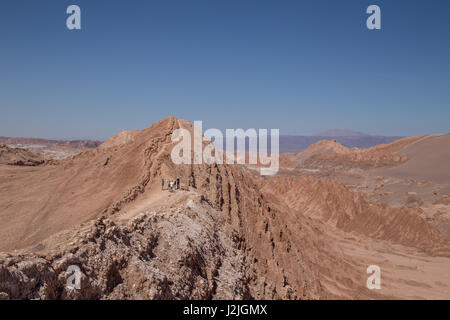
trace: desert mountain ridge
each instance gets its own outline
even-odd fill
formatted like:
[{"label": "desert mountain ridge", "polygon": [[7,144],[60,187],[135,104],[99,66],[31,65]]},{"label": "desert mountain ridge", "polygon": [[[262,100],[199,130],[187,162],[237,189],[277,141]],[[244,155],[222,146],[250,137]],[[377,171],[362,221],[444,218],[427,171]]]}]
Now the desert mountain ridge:
[{"label": "desert mountain ridge", "polygon": [[0,144],[3,144],[11,148],[18,149],[23,149],[36,154],[47,160],[59,160],[89,149],[95,148],[101,144],[101,141],[91,140],[52,140],[36,138],[24,138],[0,137]]},{"label": "desert mountain ridge", "polygon": [[[450,258],[450,240],[435,226],[427,222],[417,208],[394,208],[386,204],[374,204],[367,200],[365,195],[331,179],[301,174],[297,176],[282,174],[264,179],[244,165],[176,165],[171,161],[170,154],[174,144],[171,140],[172,133],[179,128],[194,130],[189,121],[168,117],[141,131],[122,131],[99,146],[60,160],[33,167],[0,165],[0,217],[4,222],[0,227],[0,294],[3,298],[78,299],[365,299],[419,297],[450,298],[450,279],[431,273],[423,279],[422,270],[448,270]],[[422,138],[382,146],[369,151],[349,150],[332,142],[319,144],[330,149],[333,157],[351,156],[338,161],[385,161],[378,154],[394,153]],[[366,268],[372,264],[380,264],[386,275],[384,292],[369,291],[366,286]],[[66,272],[69,265],[78,265],[83,273],[82,290],[76,291],[65,288]],[[173,192],[160,188],[163,177],[166,181],[181,178],[181,188]],[[420,276],[424,284],[414,285],[407,279]],[[399,275],[395,265],[403,265],[405,273]],[[304,160],[294,154],[293,163]],[[322,149],[315,146],[308,151]]]}]

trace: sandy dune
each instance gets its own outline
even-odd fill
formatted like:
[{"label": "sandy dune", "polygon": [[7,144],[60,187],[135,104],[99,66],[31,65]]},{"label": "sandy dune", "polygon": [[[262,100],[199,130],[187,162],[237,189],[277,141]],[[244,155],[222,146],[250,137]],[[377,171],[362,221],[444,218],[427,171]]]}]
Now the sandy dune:
[{"label": "sandy dune", "polygon": [[397,152],[397,154],[408,157],[408,161],[398,166],[378,171],[378,175],[383,175],[407,179],[423,180],[427,181],[429,180],[440,183],[450,183],[450,165],[449,161],[450,157],[450,134],[444,134],[446,135],[427,136],[409,145]]}]

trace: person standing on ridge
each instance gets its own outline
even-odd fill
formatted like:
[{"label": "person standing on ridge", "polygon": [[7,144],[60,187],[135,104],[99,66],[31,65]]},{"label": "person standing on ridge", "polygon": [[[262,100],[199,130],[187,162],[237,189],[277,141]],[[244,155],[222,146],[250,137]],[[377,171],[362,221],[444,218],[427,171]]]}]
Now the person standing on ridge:
[{"label": "person standing on ridge", "polygon": [[176,189],[179,190],[180,188],[180,178],[177,178],[176,181]]},{"label": "person standing on ridge", "polygon": [[164,178],[162,178],[162,190],[164,190]]}]

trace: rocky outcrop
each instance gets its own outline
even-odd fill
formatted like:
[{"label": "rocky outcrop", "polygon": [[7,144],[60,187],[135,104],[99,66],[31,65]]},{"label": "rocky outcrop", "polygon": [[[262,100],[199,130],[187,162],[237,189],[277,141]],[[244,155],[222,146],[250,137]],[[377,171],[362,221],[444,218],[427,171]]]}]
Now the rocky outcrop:
[{"label": "rocky outcrop", "polygon": [[0,164],[4,164],[18,166],[36,166],[44,163],[44,158],[37,154],[27,150],[18,148],[11,148],[4,144],[0,144]]},{"label": "rocky outcrop", "polygon": [[[190,200],[184,206],[170,212],[159,212],[143,213],[121,227],[106,217],[97,219],[80,230],[73,231],[72,241],[68,243],[61,243],[44,255],[28,254],[14,255],[0,254],[0,296],[11,299],[214,299],[241,299],[248,298],[248,285],[244,276],[244,259],[238,247],[237,237],[233,237],[232,230],[221,226],[223,222],[219,213],[209,206]],[[67,286],[69,266],[77,266],[81,272],[81,287],[77,290]]]}]

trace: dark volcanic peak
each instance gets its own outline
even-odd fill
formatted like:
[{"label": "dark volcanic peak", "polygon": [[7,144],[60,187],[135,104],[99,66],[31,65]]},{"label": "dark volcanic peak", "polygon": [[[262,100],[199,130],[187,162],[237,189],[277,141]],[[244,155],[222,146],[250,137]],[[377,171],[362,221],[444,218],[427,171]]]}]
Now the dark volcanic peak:
[{"label": "dark volcanic peak", "polygon": [[371,135],[367,134],[349,130],[341,129],[332,129],[316,134],[316,136],[327,137],[367,137]]}]

